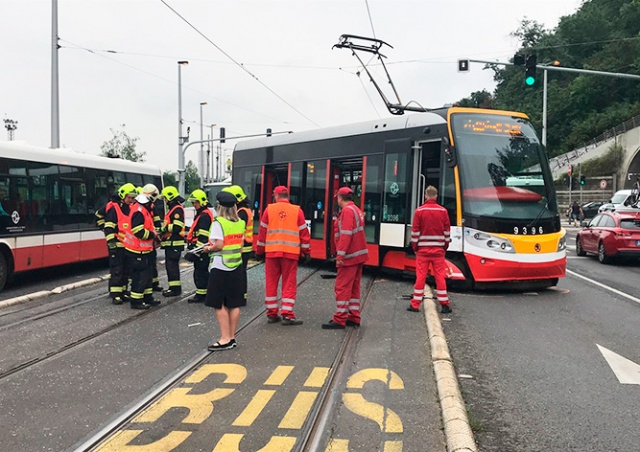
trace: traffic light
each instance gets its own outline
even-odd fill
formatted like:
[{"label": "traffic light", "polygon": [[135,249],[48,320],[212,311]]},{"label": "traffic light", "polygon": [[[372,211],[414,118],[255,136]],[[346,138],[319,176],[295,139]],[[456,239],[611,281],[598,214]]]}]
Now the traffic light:
[{"label": "traffic light", "polygon": [[468,72],[469,70],[469,60],[467,59],[461,59],[459,60],[458,61],[458,72]]},{"label": "traffic light", "polygon": [[585,177],[586,176],[582,175],[580,177],[580,185],[585,185]]},{"label": "traffic light", "polygon": [[535,84],[536,76],[536,72],[537,56],[534,54],[526,56],[525,67],[525,81],[526,85],[531,86]]},{"label": "traffic light", "polygon": [[225,143],[225,129],[224,127],[220,127],[219,131],[220,133],[220,141],[221,143]]}]

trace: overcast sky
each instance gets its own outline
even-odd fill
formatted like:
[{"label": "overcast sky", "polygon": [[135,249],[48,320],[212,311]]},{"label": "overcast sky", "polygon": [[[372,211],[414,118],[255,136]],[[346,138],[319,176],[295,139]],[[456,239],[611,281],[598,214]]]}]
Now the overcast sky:
[{"label": "overcast sky", "polygon": [[[518,47],[518,41],[510,36],[525,17],[553,30],[561,17],[577,11],[582,0],[383,0],[256,0],[58,0],[60,124],[60,145],[87,154],[100,154],[100,146],[124,123],[126,134],[139,138],[137,150],[147,152],[147,161],[174,172],[178,164],[178,60],[188,60],[190,65],[182,67],[182,114],[185,126],[191,127],[191,141],[200,139],[200,102],[208,102],[202,107],[205,139],[211,132],[210,126],[225,126],[227,136],[263,133],[265,129],[298,131],[391,116],[366,76],[358,74],[357,59],[346,49],[331,49],[342,34],[374,36],[395,47],[384,49],[389,71],[403,104],[413,100],[428,108],[455,102],[475,91],[495,89],[491,71],[472,63],[470,74],[457,73],[458,58],[507,61]],[[45,147],[51,146],[51,0],[0,0],[0,56],[0,115],[19,122],[14,138]],[[198,163],[199,145],[187,149],[186,159]],[[8,139],[3,128],[0,140]],[[383,76],[378,66],[373,71]]]}]

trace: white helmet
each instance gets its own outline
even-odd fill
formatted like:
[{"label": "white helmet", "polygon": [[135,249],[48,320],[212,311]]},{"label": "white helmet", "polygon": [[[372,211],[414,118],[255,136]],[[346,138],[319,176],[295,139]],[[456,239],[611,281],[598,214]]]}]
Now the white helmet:
[{"label": "white helmet", "polygon": [[159,192],[157,187],[153,184],[150,183],[145,185],[142,189],[142,194],[146,195],[149,199],[149,200],[153,202],[159,196]]},{"label": "white helmet", "polygon": [[136,196],[135,200],[140,204],[146,204],[150,202],[151,200],[148,196],[144,194],[139,194],[141,195]]}]

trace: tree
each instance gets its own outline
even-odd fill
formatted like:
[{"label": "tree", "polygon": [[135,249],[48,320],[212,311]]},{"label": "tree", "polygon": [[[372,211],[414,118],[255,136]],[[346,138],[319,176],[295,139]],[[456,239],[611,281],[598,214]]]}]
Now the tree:
[{"label": "tree", "polygon": [[493,108],[493,99],[492,94],[485,90],[474,92],[467,98],[462,99],[457,103],[461,107],[470,107],[483,108],[487,109],[489,108]]},{"label": "tree", "polygon": [[121,130],[110,129],[113,136],[109,141],[105,141],[101,146],[101,153],[100,155],[111,158],[123,158],[121,159],[137,162],[144,162],[145,160],[146,152],[136,152],[136,145],[139,138],[137,137],[130,137],[124,130],[126,124],[121,124]]},{"label": "tree", "polygon": [[[167,171],[163,173],[163,180],[164,186],[173,186],[177,187],[177,174],[173,172]],[[183,195],[185,194],[180,194]]]},{"label": "tree", "polygon": [[186,166],[185,171],[185,188],[186,194],[190,194],[192,191],[197,189],[201,187],[200,182],[200,178],[198,174],[198,170],[197,166],[190,159]]}]

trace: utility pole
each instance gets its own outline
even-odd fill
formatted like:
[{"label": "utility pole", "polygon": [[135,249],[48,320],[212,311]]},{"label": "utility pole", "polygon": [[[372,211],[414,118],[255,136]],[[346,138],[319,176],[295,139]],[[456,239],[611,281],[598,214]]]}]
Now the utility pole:
[{"label": "utility pole", "polygon": [[578,173],[579,175],[578,180],[580,185],[580,189],[579,200],[581,206],[583,202],[583,189],[582,180],[581,163],[578,163]]},{"label": "utility pole", "polygon": [[59,86],[58,63],[58,51],[59,47],[58,42],[58,13],[57,0],[52,0],[52,40],[51,44],[52,48],[51,63],[51,144],[51,148],[56,149],[60,147],[60,132],[59,109]]}]

